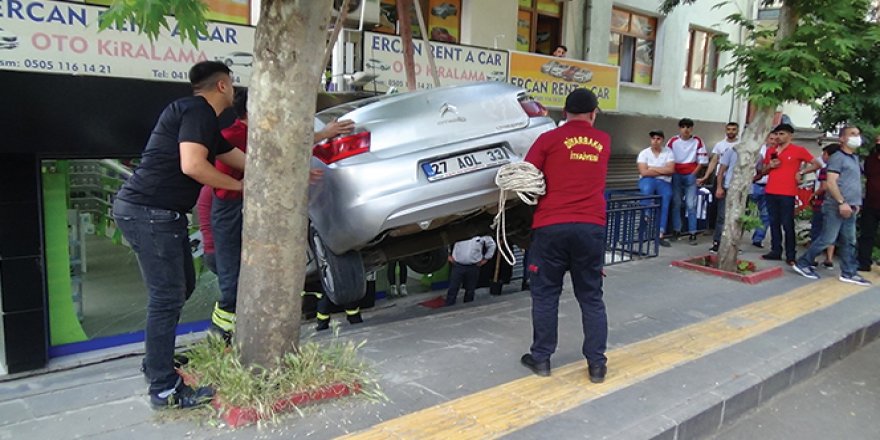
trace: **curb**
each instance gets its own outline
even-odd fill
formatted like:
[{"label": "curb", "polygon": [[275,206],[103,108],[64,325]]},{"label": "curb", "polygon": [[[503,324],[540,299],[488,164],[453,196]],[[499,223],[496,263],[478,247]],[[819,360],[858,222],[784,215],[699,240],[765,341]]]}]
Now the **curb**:
[{"label": "curb", "polygon": [[708,274],[749,284],[756,284],[783,276],[783,268],[778,266],[763,269],[747,275],[743,275],[726,271],[693,262],[696,260],[711,259],[713,262],[717,260],[717,256],[710,255],[691,257],[683,260],[675,260],[670,263],[673,266],[701,272]]},{"label": "curb", "polygon": [[[271,408],[277,413],[285,412],[301,406],[318,403],[322,401],[339,398],[359,393],[361,389],[359,383],[352,386],[338,383],[307,392],[298,393],[286,398],[278,399]],[[222,412],[221,417],[230,428],[234,429],[255,423],[265,418],[256,408],[233,406],[225,406],[220,396],[219,396],[212,400],[212,407]]]},{"label": "curb", "polygon": [[[760,365],[725,382],[718,382],[714,388],[686,398],[685,402],[643,419],[629,429],[617,433],[609,438],[647,438],[659,440],[684,440],[705,438],[714,435],[743,415],[765,403],[780,393],[808,379],[866,345],[880,338],[880,317],[873,316],[869,318],[853,319],[859,323],[848,329],[830,329],[811,340],[790,347],[787,351],[780,348],[778,356],[770,360],[767,365]],[[718,357],[723,358],[742,358],[741,351],[744,347]],[[771,345],[764,349],[773,349]]]}]

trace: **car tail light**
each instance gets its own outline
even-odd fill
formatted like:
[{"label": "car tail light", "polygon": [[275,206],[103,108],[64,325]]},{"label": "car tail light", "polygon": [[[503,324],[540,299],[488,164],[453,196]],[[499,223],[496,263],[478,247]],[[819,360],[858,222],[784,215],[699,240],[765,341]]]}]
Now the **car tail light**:
[{"label": "car tail light", "polygon": [[331,139],[316,145],[313,149],[313,155],[326,164],[330,164],[349,157],[363,153],[368,152],[370,148],[371,139],[369,130],[342,137]]},{"label": "car tail light", "polygon": [[530,117],[535,117],[546,116],[548,113],[547,109],[537,101],[532,99],[524,99],[520,101],[521,106],[526,113]]}]

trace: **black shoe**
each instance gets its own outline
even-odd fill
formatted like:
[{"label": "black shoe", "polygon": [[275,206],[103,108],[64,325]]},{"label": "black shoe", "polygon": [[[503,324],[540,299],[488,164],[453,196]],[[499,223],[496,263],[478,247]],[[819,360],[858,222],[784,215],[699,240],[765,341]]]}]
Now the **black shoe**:
[{"label": "black shoe", "polygon": [[212,323],[208,330],[210,334],[216,335],[218,337],[223,339],[226,345],[230,345],[232,340],[232,332],[226,331],[222,329],[218,326],[216,324]]},{"label": "black shoe", "polygon": [[660,238],[659,241],[659,245],[662,247],[671,247],[671,243],[667,240],[663,238]]},{"label": "black shoe", "polygon": [[605,377],[607,373],[607,365],[589,365],[588,368],[589,378],[592,383],[600,383],[604,382]]},{"label": "black shoe", "polygon": [[672,236],[673,240],[677,240],[676,241],[681,238],[683,234],[679,231],[673,231]]},{"label": "black shoe", "polygon": [[364,322],[360,313],[356,313],[358,314],[351,315],[347,315],[347,319],[350,324],[359,324]]},{"label": "black shoe", "polygon": [[183,409],[190,408],[210,402],[214,395],[214,390],[209,387],[205,387],[193,388],[179,381],[175,389],[160,393],[150,394],[150,404],[154,409],[175,408]]},{"label": "black shoe", "polygon": [[463,300],[463,303],[467,303],[475,301],[473,297],[469,298],[465,297]]},{"label": "black shoe", "polygon": [[781,255],[779,255],[771,253],[768,253],[763,255],[760,257],[764,260],[773,261],[781,261],[782,259]]},{"label": "black shoe", "polygon": [[857,270],[863,272],[871,272],[871,266],[859,266]]},{"label": "black shoe", "polygon": [[526,291],[530,290],[530,286],[528,282],[524,281],[521,285],[521,289],[522,291]]},{"label": "black shoe", "polygon": [[753,242],[752,245],[757,248],[762,249],[764,248],[763,244],[760,242]]},{"label": "black shoe", "polygon": [[710,253],[717,253],[719,249],[720,243],[716,242],[713,242],[713,244],[711,248],[709,250]]},{"label": "black shoe", "polygon": [[697,241],[697,235],[695,234],[690,234],[688,240],[689,244],[693,246],[695,246],[698,244]]},{"label": "black shoe", "polygon": [[316,331],[321,331],[326,330],[330,328],[330,319],[323,320],[318,318],[317,322]]},{"label": "black shoe", "polygon": [[528,368],[535,374],[539,376],[546,377],[551,376],[551,368],[549,359],[544,361],[539,362],[534,359],[531,354],[524,354],[521,358],[521,363]]}]

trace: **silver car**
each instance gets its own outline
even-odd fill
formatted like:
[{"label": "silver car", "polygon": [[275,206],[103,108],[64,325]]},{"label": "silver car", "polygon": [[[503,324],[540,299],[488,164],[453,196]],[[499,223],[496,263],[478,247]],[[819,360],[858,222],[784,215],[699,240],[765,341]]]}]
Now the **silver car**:
[{"label": "silver car", "polygon": [[[487,232],[498,202],[498,190],[493,181],[497,168],[503,164],[521,161],[537,136],[555,127],[544,108],[519,87],[499,82],[484,82],[366,99],[330,108],[316,114],[316,129],[335,119],[349,119],[355,122],[355,133],[314,146],[312,168],[324,170],[322,179],[311,187],[309,198],[309,242],[325,292],[337,305],[359,300],[364,294],[364,272],[377,268],[390,260],[403,258],[417,272],[431,272],[443,266],[447,259],[446,246],[458,240]],[[528,232],[529,215],[508,217],[508,230],[514,235]]]}]

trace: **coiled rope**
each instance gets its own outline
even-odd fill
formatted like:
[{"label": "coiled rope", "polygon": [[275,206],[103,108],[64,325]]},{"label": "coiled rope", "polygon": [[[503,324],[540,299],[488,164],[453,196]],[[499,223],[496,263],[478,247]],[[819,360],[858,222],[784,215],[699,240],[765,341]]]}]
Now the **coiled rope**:
[{"label": "coiled rope", "polygon": [[508,264],[515,265],[515,256],[507,240],[505,207],[508,191],[515,191],[520,200],[529,205],[536,205],[539,198],[545,194],[546,190],[543,173],[532,164],[528,162],[520,162],[504,165],[498,171],[495,178],[496,185],[500,188],[498,210],[491,227],[496,230],[496,241],[499,252]]}]

